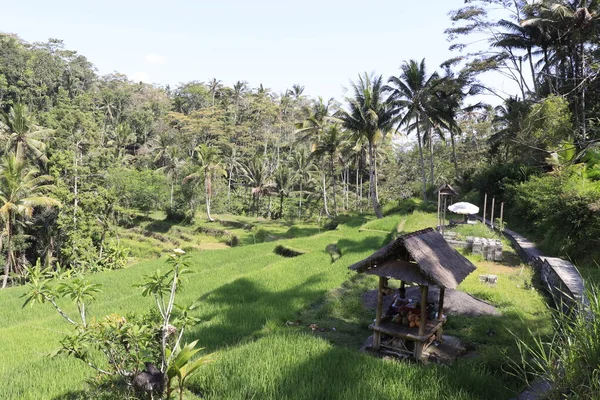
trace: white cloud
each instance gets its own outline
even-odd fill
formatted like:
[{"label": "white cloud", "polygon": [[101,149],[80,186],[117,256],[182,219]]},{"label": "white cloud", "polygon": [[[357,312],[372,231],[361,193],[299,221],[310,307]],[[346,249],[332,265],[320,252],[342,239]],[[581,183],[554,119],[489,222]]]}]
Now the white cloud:
[{"label": "white cloud", "polygon": [[160,65],[164,64],[166,60],[164,56],[159,54],[152,53],[147,55],[146,55],[144,59],[145,63],[151,65]]},{"label": "white cloud", "polygon": [[134,82],[138,82],[151,83],[150,75],[146,72],[136,72],[130,75],[129,74],[129,79]]}]

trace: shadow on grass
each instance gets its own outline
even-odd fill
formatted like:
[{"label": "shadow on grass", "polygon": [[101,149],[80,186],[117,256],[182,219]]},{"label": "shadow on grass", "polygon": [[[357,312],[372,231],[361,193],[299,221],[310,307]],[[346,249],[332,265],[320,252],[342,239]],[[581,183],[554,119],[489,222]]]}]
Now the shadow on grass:
[{"label": "shadow on grass", "polygon": [[305,227],[299,228],[301,227],[291,226],[285,234],[285,238],[295,238],[306,237],[318,234],[324,231],[322,228],[316,227]]},{"label": "shadow on grass", "polygon": [[384,239],[380,236],[368,236],[363,239],[358,241],[354,240],[346,239],[342,239],[338,240],[337,245],[342,255],[350,253],[359,253],[367,251],[372,250],[373,252],[381,248],[389,239],[390,235],[389,235]]},{"label": "shadow on grass", "polygon": [[176,223],[171,221],[163,220],[162,221],[158,220],[155,220],[149,224],[145,227],[145,229],[152,232],[163,233],[167,233],[171,229],[173,225],[176,225]]},{"label": "shadow on grass", "polygon": [[246,340],[255,339],[262,336],[269,331],[269,324],[273,323],[277,326],[283,326],[287,320],[295,320],[299,312],[324,296],[326,290],[313,288],[323,279],[323,273],[309,277],[301,284],[287,290],[275,291],[266,290],[255,282],[245,278],[240,278],[209,293],[199,298],[198,301],[212,306],[212,310],[200,316],[201,321],[207,321],[207,324],[201,324],[189,330],[186,335],[188,339],[195,338],[200,338],[203,345],[212,351],[216,349],[240,343]]}]

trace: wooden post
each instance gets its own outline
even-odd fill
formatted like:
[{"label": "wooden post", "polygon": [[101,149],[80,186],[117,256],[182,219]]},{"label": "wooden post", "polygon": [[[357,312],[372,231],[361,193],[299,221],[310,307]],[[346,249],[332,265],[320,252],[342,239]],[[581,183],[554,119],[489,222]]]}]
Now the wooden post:
[{"label": "wooden post", "polygon": [[[442,321],[443,319],[444,303],[445,292],[445,288],[444,287],[440,287],[439,299],[438,310],[438,321]],[[442,324],[438,330],[437,340],[442,342],[443,332],[443,326]]]},{"label": "wooden post", "polygon": [[486,223],[486,217],[487,199],[487,193],[485,193],[484,199],[483,216],[483,220],[484,226]]},{"label": "wooden post", "polygon": [[[385,277],[379,277],[379,286],[378,295],[375,326],[379,327],[381,322],[383,305],[383,289],[385,286]],[[373,344],[373,348],[378,351],[380,347],[380,342],[381,336],[380,331],[374,331]]]},{"label": "wooden post", "polygon": [[[419,330],[419,336],[423,336],[425,333],[425,327],[427,320],[427,306],[428,286],[423,285],[420,286],[421,292],[421,316]],[[421,358],[424,344],[425,343],[420,340],[415,342],[415,358],[418,362]]]},{"label": "wooden post", "polygon": [[504,202],[501,203],[500,216],[500,228],[503,229],[503,214]]},{"label": "wooden post", "polygon": [[495,202],[495,198],[492,198],[491,215],[491,228],[494,229],[494,212]]}]

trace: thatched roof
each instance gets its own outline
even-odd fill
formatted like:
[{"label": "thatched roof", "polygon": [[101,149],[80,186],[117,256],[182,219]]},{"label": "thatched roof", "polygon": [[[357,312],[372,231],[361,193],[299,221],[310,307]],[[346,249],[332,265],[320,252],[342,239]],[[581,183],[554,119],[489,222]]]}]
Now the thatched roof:
[{"label": "thatched roof", "polygon": [[441,234],[431,228],[422,230],[407,234],[399,237],[367,258],[350,266],[349,269],[362,273],[366,273],[381,276],[389,277],[428,286],[433,285],[454,289],[468,275],[476,269],[473,264],[448,244]]},{"label": "thatched roof", "polygon": [[434,192],[436,193],[440,192],[443,195],[458,196],[458,192],[449,184],[445,184],[441,186]]}]

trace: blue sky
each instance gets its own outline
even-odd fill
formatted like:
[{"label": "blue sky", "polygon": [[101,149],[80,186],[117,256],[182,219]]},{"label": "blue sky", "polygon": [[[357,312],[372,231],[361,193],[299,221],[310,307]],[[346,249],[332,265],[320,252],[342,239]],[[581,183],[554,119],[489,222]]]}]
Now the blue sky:
[{"label": "blue sky", "polygon": [[126,74],[132,79],[173,86],[190,80],[207,81],[214,77],[229,85],[238,80],[246,80],[254,88],[261,83],[276,92],[281,92],[297,83],[306,86],[305,94],[343,99],[343,88],[362,71],[373,71],[387,76],[398,73],[398,67],[404,60],[425,58],[430,71],[455,54],[448,51],[448,43],[443,32],[451,24],[446,13],[463,5],[463,0],[397,1],[322,1],[309,0],[292,2],[268,0],[243,1],[237,0],[207,1],[154,1],[106,0],[102,2],[58,0],[54,1],[27,0],[6,2],[2,7],[2,31],[16,34],[30,42],[56,38],[64,40],[66,47],[85,55],[103,75],[116,71]]}]

